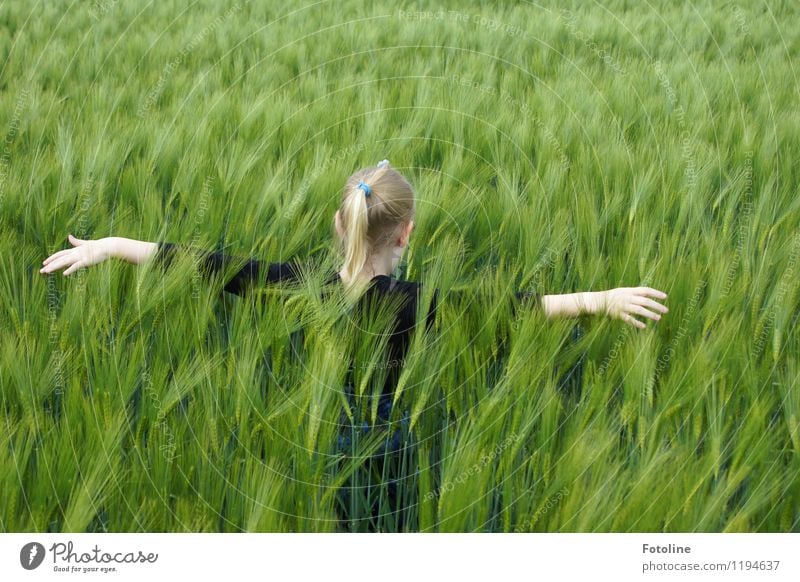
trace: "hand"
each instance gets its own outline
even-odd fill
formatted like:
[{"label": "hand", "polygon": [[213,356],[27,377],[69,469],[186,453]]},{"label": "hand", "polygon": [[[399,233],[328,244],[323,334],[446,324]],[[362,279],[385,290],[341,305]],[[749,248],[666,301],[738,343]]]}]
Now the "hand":
[{"label": "hand", "polygon": [[602,292],[600,310],[611,318],[622,320],[631,325],[642,329],[646,327],[645,323],[632,316],[639,315],[657,321],[661,318],[660,314],[668,312],[668,308],[650,297],[664,300],[668,296],[661,291],[647,287],[636,287],[634,288],[618,288]]},{"label": "hand", "polygon": [[67,266],[62,275],[67,276],[78,269],[100,263],[111,256],[111,241],[107,238],[95,240],[85,240],[79,239],[69,234],[68,238],[73,247],[56,252],[44,260],[40,273],[46,274]]}]

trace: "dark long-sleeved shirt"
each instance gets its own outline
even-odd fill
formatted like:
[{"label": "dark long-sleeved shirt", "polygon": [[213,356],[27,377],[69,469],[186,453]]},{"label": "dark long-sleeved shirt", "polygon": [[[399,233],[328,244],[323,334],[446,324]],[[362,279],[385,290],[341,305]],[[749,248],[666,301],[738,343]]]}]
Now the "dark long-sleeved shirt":
[{"label": "dark long-sleeved shirt", "polygon": [[[398,279],[385,275],[379,275],[372,278],[362,299],[387,294],[400,294],[401,298],[394,328],[388,340],[387,354],[391,362],[402,362],[405,356],[413,329],[417,320],[417,305],[422,296],[422,286],[420,282]],[[299,279],[303,266],[296,261],[282,262],[269,262],[258,259],[250,258],[225,281],[223,290],[242,296],[254,286],[263,283],[277,283]],[[229,273],[232,262],[241,263],[243,259],[219,252],[203,251],[199,252],[202,259],[200,265],[204,273],[213,275]],[[159,242],[155,259],[164,265],[169,265],[177,249],[191,248],[184,245],[168,242]],[[532,291],[518,291],[513,293],[517,302],[512,302],[513,307],[521,303],[540,305],[540,295]],[[439,296],[439,289],[434,289],[425,325],[431,326],[434,322]],[[391,392],[391,387],[396,384],[400,366],[390,366],[384,393]],[[333,283],[342,281],[338,272],[332,272],[326,282]]]}]

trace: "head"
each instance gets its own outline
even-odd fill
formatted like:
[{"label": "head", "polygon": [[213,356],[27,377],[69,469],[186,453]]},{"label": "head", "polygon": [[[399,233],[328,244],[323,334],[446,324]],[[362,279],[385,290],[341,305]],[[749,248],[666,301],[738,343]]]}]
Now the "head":
[{"label": "head", "polygon": [[369,279],[382,266],[388,266],[394,271],[405,248],[414,225],[415,207],[414,191],[406,178],[389,166],[388,161],[383,161],[378,166],[361,169],[349,177],[344,188],[341,204],[334,217],[334,222],[344,256],[344,265],[341,272],[344,282],[349,286],[363,278]]}]

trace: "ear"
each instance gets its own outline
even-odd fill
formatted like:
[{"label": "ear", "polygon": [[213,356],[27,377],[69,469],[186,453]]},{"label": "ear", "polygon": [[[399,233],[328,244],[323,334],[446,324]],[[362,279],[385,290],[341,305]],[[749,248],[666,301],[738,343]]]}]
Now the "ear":
[{"label": "ear", "polygon": [[407,224],[402,228],[400,236],[398,240],[399,246],[406,246],[410,237],[411,232],[414,227],[414,220],[409,220]]}]

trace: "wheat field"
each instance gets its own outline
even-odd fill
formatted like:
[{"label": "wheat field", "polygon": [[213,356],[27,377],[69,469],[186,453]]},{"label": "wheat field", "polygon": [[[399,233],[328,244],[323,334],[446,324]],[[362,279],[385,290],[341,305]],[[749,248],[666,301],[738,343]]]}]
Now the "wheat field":
[{"label": "wheat field", "polygon": [[[95,0],[83,3],[5,1],[0,7],[0,131],[4,132],[0,175],[0,532],[338,531],[543,532],[800,532],[800,337],[798,333],[800,254],[800,116],[796,59],[800,46],[797,2],[527,2],[406,4],[378,1],[261,2]],[[367,395],[378,386],[383,320],[365,327],[342,315],[341,303],[319,300],[314,272],[299,289],[263,289],[252,300],[223,293],[220,278],[207,279],[189,259],[166,270],[112,260],[68,277],[38,274],[43,258],[67,245],[67,235],[179,242],[274,261],[335,259],[331,223],[347,175],[386,158],[410,179],[417,192],[417,221],[401,274],[430,288],[486,290],[441,306],[435,331],[415,334],[396,394],[396,417],[409,439],[398,455],[380,457],[380,433],[355,431],[342,453],[340,424],[349,361],[357,393]],[[511,313],[503,297],[515,290],[560,293],[643,285],[665,290],[670,314],[642,331],[605,318],[548,321],[534,308]]]}]

